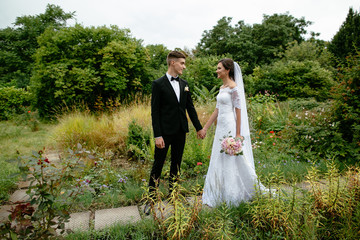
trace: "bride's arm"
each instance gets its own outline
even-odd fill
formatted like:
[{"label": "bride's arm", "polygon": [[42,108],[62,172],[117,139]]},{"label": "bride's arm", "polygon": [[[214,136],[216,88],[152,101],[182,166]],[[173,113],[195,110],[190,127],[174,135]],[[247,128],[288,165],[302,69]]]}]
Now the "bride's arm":
[{"label": "bride's arm", "polygon": [[241,110],[239,108],[235,108],[236,120],[236,137],[239,138],[241,137],[241,133],[240,135],[241,132],[240,129],[241,131]]},{"label": "bride's arm", "polygon": [[203,129],[206,131],[208,130],[208,129],[217,118],[218,114],[218,108],[216,108],[205,125]]}]

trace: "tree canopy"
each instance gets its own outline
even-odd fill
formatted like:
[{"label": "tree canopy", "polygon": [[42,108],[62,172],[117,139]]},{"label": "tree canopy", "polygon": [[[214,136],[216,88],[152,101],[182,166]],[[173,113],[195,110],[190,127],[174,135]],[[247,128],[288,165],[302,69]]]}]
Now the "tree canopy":
[{"label": "tree canopy", "polygon": [[77,25],[56,31],[52,29],[48,29],[38,38],[39,46],[35,55],[36,58],[33,75],[31,79],[31,90],[36,94],[36,101],[35,105],[39,110],[41,116],[52,115],[55,107],[59,108],[64,105],[71,106],[79,104],[86,104],[90,109],[94,108],[97,101],[105,103],[110,99],[123,98],[136,91],[141,91],[146,84],[149,84],[149,80],[145,66],[147,62],[148,57],[145,50],[140,41],[131,37],[128,29],[120,29],[115,26],[110,28],[104,27],[85,27]]},{"label": "tree canopy", "polygon": [[240,62],[244,66],[249,66],[243,71],[248,74],[256,65],[267,64],[278,58],[278,54],[284,51],[288,43],[295,41],[300,43],[305,40],[306,28],[311,22],[305,20],[304,18],[298,19],[286,13],[282,14],[265,15],[261,24],[255,24],[252,26],[244,23],[244,21],[240,21],[233,27],[231,24],[232,17],[223,17],[218,22],[211,30],[205,30],[195,52],[196,56],[217,55],[230,55],[236,61]]},{"label": "tree canopy", "polygon": [[66,26],[66,22],[74,17],[75,13],[66,13],[58,6],[48,4],[44,13],[34,16],[27,16],[17,17],[13,28],[8,27],[0,30],[0,86],[7,86],[26,87],[29,83],[34,61],[33,56],[37,48],[39,47],[37,39],[47,28],[56,29],[58,30]]},{"label": "tree canopy", "polygon": [[339,30],[334,36],[329,45],[329,50],[336,56],[338,61],[345,63],[346,61],[346,57],[352,55],[357,55],[357,51],[359,50],[360,46],[360,14],[356,11],[350,8],[347,16],[345,21],[341,26]]}]

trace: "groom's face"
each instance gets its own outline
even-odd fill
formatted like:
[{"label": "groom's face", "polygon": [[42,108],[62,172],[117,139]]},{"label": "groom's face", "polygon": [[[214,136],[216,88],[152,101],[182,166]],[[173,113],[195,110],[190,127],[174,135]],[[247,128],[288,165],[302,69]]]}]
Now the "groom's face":
[{"label": "groom's face", "polygon": [[176,74],[180,75],[182,74],[184,69],[186,69],[185,63],[185,59],[183,58],[178,58],[174,60],[172,64],[173,64],[173,68]]}]

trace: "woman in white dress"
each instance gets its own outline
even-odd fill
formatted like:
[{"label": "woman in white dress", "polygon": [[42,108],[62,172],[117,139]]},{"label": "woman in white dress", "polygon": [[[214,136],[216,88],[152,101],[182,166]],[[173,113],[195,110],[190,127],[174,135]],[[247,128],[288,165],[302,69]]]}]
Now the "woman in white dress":
[{"label": "woman in white dress", "polygon": [[[256,191],[256,185],[262,190],[266,190],[258,181],[255,169],[251,143],[245,96],[241,70],[238,64],[231,59],[223,59],[218,62],[216,73],[223,83],[217,96],[217,101],[216,108],[204,127],[205,132],[217,118],[217,123],[208,172],[207,172],[202,199],[203,203],[213,207],[217,206],[224,202],[229,206],[237,206],[240,202],[250,200]],[[231,156],[221,151],[221,139],[225,136],[240,137],[244,137],[243,155]]]}]

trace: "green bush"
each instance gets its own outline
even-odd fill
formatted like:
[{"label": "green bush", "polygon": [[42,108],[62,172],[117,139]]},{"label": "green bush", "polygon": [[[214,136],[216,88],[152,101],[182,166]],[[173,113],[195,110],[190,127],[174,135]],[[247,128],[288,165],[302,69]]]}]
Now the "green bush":
[{"label": "green bush", "polygon": [[21,89],[13,87],[2,87],[4,88],[0,88],[0,120],[6,120],[11,119],[14,115],[15,114],[23,113],[23,107],[25,106],[29,106],[31,102],[32,97],[31,93],[30,93],[24,89]]},{"label": "green bush", "polygon": [[360,150],[360,97],[360,51],[357,56],[347,58],[347,65],[343,66],[339,69],[338,80],[340,84],[334,89],[334,93],[333,95],[336,100],[335,102],[333,112],[334,110],[335,121],[339,122],[339,131],[342,135],[343,139],[348,143],[349,143],[354,150],[357,150],[357,154],[353,155],[357,160],[360,160],[359,152]]},{"label": "green bush", "polygon": [[124,29],[120,29],[114,26],[110,28],[104,27],[84,27],[80,25],[76,25],[73,27],[65,28],[57,31],[49,29],[38,38],[39,46],[35,55],[36,60],[34,69],[34,73],[31,79],[31,86],[36,97],[35,104],[39,111],[40,117],[45,117],[54,114],[54,110],[66,106],[78,106],[86,104],[90,110],[94,110],[96,103],[99,98],[105,103],[110,99],[126,99],[134,93],[149,88],[145,86],[150,84],[147,68],[145,67],[148,60],[145,49],[141,44],[141,42],[130,36],[129,30]]},{"label": "green bush", "polygon": [[332,74],[329,70],[322,68],[319,62],[306,60],[302,62],[296,61],[277,61],[270,65],[255,68],[254,73],[248,79],[249,83],[251,86],[251,93],[268,90],[278,94],[280,99],[295,98],[309,98],[313,97],[320,101],[329,98],[329,90],[333,85]]}]

